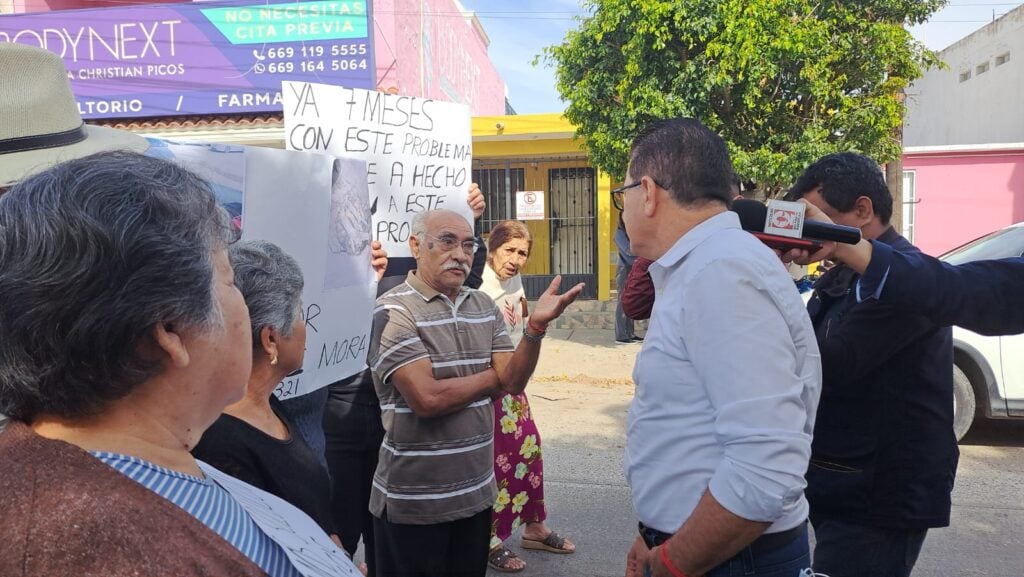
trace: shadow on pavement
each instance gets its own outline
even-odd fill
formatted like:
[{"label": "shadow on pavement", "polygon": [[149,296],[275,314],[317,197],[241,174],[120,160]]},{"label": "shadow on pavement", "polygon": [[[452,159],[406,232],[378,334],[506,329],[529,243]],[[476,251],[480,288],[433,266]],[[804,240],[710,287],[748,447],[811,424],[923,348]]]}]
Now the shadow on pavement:
[{"label": "shadow on pavement", "polygon": [[977,420],[968,433],[960,442],[961,446],[1019,447],[1024,447],[1024,419],[991,419],[987,420]]}]

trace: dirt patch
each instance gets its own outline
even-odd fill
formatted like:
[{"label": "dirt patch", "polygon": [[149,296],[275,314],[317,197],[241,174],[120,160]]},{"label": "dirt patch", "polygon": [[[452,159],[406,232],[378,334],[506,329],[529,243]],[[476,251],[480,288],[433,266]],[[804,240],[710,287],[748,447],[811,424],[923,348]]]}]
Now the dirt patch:
[{"label": "dirt patch", "polygon": [[615,377],[597,377],[581,374],[577,374],[572,376],[564,375],[550,375],[536,376],[531,378],[531,382],[544,383],[554,383],[561,382],[566,383],[585,384],[605,387],[620,386],[626,386],[633,387],[634,383],[631,378]]}]

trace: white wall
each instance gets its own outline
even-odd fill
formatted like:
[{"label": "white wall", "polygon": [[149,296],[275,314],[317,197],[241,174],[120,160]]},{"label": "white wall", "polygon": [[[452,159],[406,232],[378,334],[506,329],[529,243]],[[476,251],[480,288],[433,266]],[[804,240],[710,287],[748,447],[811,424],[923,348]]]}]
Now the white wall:
[{"label": "white wall", "polygon": [[[904,132],[904,145],[908,147],[1019,142],[1024,141],[1024,6],[1020,6],[997,20],[940,52],[938,57],[947,64],[945,69],[932,69],[907,89],[907,113]],[[1009,58],[1002,64],[997,66],[997,58],[1006,54]],[[988,70],[979,73],[979,68],[987,64]]]}]

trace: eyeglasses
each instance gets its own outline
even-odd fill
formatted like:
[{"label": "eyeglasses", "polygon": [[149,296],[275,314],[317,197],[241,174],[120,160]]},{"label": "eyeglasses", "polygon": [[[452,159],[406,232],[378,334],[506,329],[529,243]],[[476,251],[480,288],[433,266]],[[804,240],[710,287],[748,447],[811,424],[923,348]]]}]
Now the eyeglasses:
[{"label": "eyeglasses", "polygon": [[[613,204],[618,211],[622,212],[624,205],[624,192],[630,189],[640,186],[643,179],[641,179],[627,185],[624,185],[615,189],[611,190],[611,193]],[[660,183],[652,178],[646,177],[655,185],[660,188],[665,189]]]},{"label": "eyeglasses", "polygon": [[639,180],[629,184],[611,190],[611,193],[613,204],[617,210],[621,212],[623,210],[624,192],[627,190],[640,186],[643,180]]},{"label": "eyeglasses", "polygon": [[476,239],[461,241],[453,234],[444,234],[439,237],[425,233],[421,233],[426,237],[430,238],[438,242],[443,252],[450,252],[454,250],[458,247],[467,255],[473,255],[479,248],[479,244]]}]

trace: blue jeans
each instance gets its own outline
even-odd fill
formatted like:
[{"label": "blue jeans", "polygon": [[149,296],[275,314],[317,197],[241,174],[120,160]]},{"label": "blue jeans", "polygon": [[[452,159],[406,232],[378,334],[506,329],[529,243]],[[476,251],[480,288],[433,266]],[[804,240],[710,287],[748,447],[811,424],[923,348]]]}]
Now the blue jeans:
[{"label": "blue jeans", "polygon": [[[802,572],[811,566],[807,526],[805,522],[798,537],[788,544],[766,551],[762,550],[754,551],[752,547],[748,546],[732,557],[706,573],[704,577],[800,577]],[[645,577],[652,576],[649,567],[645,572]]]},{"label": "blue jeans", "polygon": [[878,528],[850,523],[833,518],[823,518],[812,515],[812,524],[814,528],[816,541],[813,564],[815,571],[834,577],[909,577],[918,557],[927,533],[926,529],[911,530]]}]

